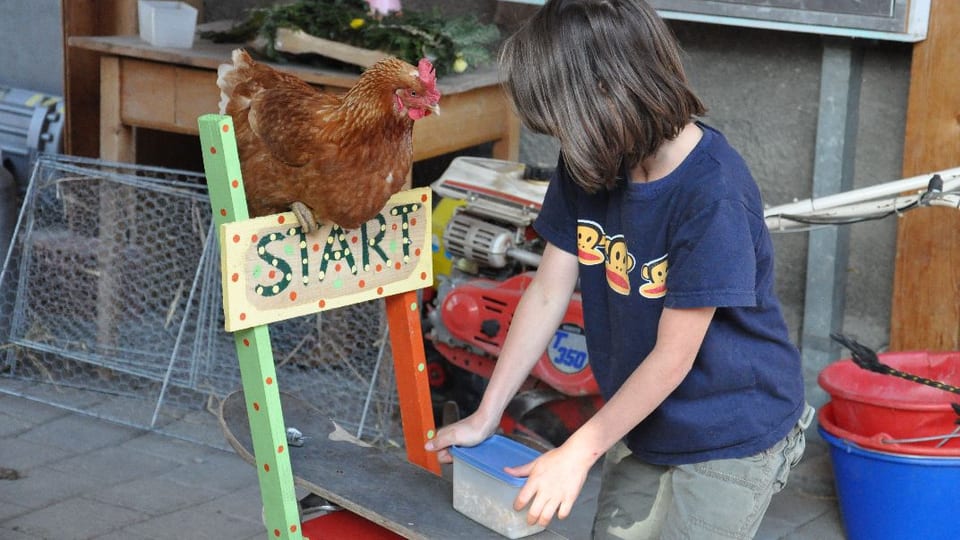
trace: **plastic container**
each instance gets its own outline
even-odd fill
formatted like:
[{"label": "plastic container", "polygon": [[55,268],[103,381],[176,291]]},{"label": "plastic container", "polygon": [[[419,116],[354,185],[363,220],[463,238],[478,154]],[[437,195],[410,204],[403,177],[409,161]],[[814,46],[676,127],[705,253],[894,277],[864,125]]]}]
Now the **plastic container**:
[{"label": "plastic container", "polygon": [[919,442],[894,442],[899,440],[886,433],[856,433],[839,427],[835,420],[833,408],[835,404],[831,401],[820,408],[818,415],[819,424],[829,433],[835,436],[852,442],[864,448],[881,452],[920,456],[960,457],[960,438],[951,438],[941,447],[936,446],[942,441],[938,440]]},{"label": "plastic container", "polygon": [[960,458],[921,457],[881,452],[865,449],[852,442],[832,435],[822,425],[818,428],[820,434],[829,444],[841,517],[848,540],[897,540],[912,539],[935,540],[954,540],[960,536],[960,525],[955,519],[960,481]]},{"label": "plastic container", "polygon": [[[897,439],[932,436],[949,433],[957,426],[953,423],[957,418],[950,405],[951,401],[960,401],[960,395],[890,375],[876,373],[860,368],[850,360],[842,360],[826,366],[819,375],[818,383],[832,398],[835,423],[840,428],[862,435],[885,433]],[[877,355],[881,362],[895,369],[960,387],[960,352],[929,353],[922,351],[890,353]]]},{"label": "plastic container", "polygon": [[197,9],[190,5],[180,1],[139,0],[138,7],[139,30],[141,39],[156,47],[189,48],[193,46],[197,15]]},{"label": "plastic container", "polygon": [[526,524],[526,511],[515,511],[512,504],[526,479],[509,475],[502,469],[526,464],[539,456],[539,452],[500,435],[495,435],[475,447],[450,447],[453,458],[453,508],[466,516],[508,538],[514,539],[530,535],[543,530],[543,526]]}]

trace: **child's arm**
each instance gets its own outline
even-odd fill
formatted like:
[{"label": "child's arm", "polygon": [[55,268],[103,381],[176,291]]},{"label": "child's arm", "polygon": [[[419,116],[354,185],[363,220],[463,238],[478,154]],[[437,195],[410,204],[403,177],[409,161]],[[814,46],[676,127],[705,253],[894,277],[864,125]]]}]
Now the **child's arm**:
[{"label": "child's arm", "polygon": [[668,397],[687,375],[691,369],[715,310],[711,308],[664,309],[659,323],[657,341],[655,347],[618,390],[596,415],[571,436],[573,446],[577,445],[590,454],[599,457],[645,418]]},{"label": "child's arm", "polygon": [[606,404],[558,448],[545,454],[532,463],[507,471],[513,474],[530,477],[514,502],[518,510],[530,503],[528,521],[547,525],[555,513],[561,520],[568,515],[592,465],[610,448],[655,409],[683,380],[690,371],[715,310],[711,308],[664,309],[658,327],[657,343],[650,353]]},{"label": "child's arm", "polygon": [[445,449],[453,444],[470,446],[477,444],[494,433],[504,410],[543,353],[563,318],[576,285],[579,271],[577,257],[548,243],[536,275],[524,292],[515,312],[500,355],[477,411],[462,421],[440,429],[435,438],[427,442],[426,449],[431,451],[442,450],[438,456],[442,462],[449,462],[451,458]]}]

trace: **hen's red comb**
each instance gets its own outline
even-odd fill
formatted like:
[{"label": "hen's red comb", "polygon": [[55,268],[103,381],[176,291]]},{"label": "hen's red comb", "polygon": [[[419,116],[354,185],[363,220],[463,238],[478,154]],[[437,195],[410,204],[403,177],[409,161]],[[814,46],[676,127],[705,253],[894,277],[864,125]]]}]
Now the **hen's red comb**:
[{"label": "hen's red comb", "polygon": [[433,85],[436,81],[436,77],[434,68],[431,62],[427,58],[422,58],[419,62],[418,66],[419,78],[426,84]]},{"label": "hen's red comb", "polygon": [[436,77],[435,70],[431,62],[427,58],[422,58],[418,64],[418,73],[419,77],[430,90],[431,94],[435,94],[435,99],[439,99],[440,93],[436,88]]}]

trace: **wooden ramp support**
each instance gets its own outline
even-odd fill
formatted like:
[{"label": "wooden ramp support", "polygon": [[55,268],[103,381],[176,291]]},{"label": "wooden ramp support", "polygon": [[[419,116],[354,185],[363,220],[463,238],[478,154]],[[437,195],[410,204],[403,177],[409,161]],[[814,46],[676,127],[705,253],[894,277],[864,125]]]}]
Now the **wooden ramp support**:
[{"label": "wooden ramp support", "polygon": [[[927,208],[920,211],[907,213],[898,220],[897,248],[891,314],[890,350],[894,351],[913,350],[948,351],[960,350],[960,211],[946,208]],[[957,166],[960,162],[960,63],[957,59],[960,55],[960,3],[955,0],[932,0],[927,38],[913,46],[913,50],[903,163],[903,176],[908,177]]]},{"label": "wooden ramp support", "polygon": [[[356,231],[345,231],[331,224],[308,236],[302,233],[292,213],[249,219],[233,126],[231,117],[211,114],[199,117],[200,138],[213,216],[220,242],[226,329],[234,334],[269,539],[297,540],[302,538],[279,391],[268,327],[269,323],[378,298],[385,299],[408,460],[439,475],[440,467],[435,455],[422,449],[425,442],[435,434],[416,290],[430,285],[433,281],[430,244],[430,191],[423,189],[401,192],[391,199],[381,214]],[[335,287],[324,281],[330,259],[342,260],[349,271],[342,273]],[[285,270],[278,278],[263,276],[258,268],[266,264]]]}]

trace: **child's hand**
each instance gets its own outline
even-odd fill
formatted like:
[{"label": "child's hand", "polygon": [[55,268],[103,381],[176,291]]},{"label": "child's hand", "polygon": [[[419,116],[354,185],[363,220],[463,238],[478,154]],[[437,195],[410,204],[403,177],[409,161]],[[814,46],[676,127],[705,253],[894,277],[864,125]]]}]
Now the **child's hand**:
[{"label": "child's hand", "polygon": [[441,428],[437,432],[436,436],[425,444],[425,450],[438,452],[438,460],[442,463],[452,463],[452,458],[447,448],[454,445],[461,446],[473,446],[482,442],[492,435],[496,428],[496,422],[490,422],[478,413],[474,413],[466,418],[457,422]]},{"label": "child's hand", "polygon": [[520,510],[529,504],[527,521],[530,525],[537,523],[542,526],[547,526],[555,514],[560,519],[565,519],[569,514],[575,501],[579,494],[595,459],[580,455],[576,449],[565,444],[544,454],[526,465],[504,469],[508,473],[515,476],[527,476],[527,480],[514,502],[514,509]]}]

